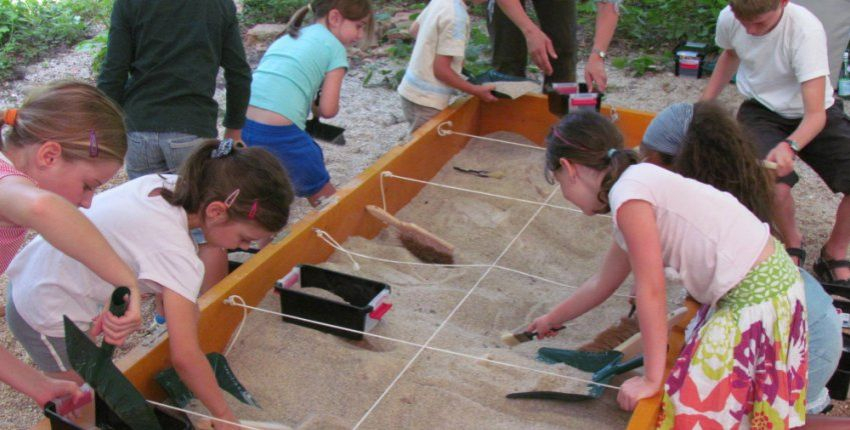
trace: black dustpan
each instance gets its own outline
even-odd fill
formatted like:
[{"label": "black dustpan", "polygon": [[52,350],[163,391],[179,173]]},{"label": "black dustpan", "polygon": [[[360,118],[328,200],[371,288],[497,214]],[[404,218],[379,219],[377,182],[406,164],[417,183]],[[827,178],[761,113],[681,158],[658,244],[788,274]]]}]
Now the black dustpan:
[{"label": "black dustpan", "polygon": [[339,127],[320,122],[319,117],[314,117],[306,122],[306,127],[305,131],[315,139],[324,141],[336,145],[345,145],[344,128]]},{"label": "black dustpan", "polygon": [[[66,316],[64,316],[65,338],[68,356],[72,367],[94,390],[114,413],[133,430],[161,429],[158,420],[143,397],[132,384],[112,362],[114,346],[105,342],[100,348]],[[127,306],[123,297],[131,292],[127,287],[119,287],[113,292],[110,305],[110,312],[117,316],[123,316]]]}]

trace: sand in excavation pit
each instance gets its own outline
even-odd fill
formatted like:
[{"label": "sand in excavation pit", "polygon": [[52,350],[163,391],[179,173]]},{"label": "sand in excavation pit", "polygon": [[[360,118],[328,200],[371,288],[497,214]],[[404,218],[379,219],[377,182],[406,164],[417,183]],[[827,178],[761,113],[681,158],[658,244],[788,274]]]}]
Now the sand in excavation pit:
[{"label": "sand in excavation pit", "polygon": [[[239,418],[279,422],[297,429],[351,428],[374,406],[360,427],[366,429],[406,428],[415,429],[452,428],[623,428],[630,415],[617,408],[614,390],[607,390],[600,400],[573,404],[547,401],[506,400],[505,393],[543,389],[585,393],[584,383],[427,350],[422,352],[390,390],[386,390],[417,352],[419,348],[384,340],[349,341],[313,330],[282,322],[279,317],[253,312],[228,359],[238,377],[258,399],[263,411],[229,401]],[[362,269],[354,271],[346,255],[336,252],[322,267],[391,284],[393,308],[372,333],[421,344],[430,340],[430,346],[585,379],[590,375],[562,365],[549,365],[536,361],[537,347],[575,348],[593,338],[597,332],[617,322],[629,310],[626,297],[614,297],[588,314],[569,323],[569,329],[553,339],[531,342],[509,349],[500,342],[500,332],[521,328],[571,294],[571,289],[497,268],[453,268],[414,266],[358,259]],[[396,215],[403,220],[416,222],[458,246],[457,262],[491,264],[501,255],[497,264],[575,286],[595,272],[610,243],[611,219],[606,217],[589,217],[566,210],[527,204],[427,186],[416,198]],[[542,177],[543,152],[474,140],[432,180],[439,183],[542,202],[551,194],[550,204],[571,207]],[[385,229],[373,240],[353,236],[342,245],[363,254],[404,261],[417,261],[403,248],[392,230]],[[481,178],[455,171],[452,166],[504,172],[501,179]],[[279,297],[271,293],[260,306],[279,311]],[[387,193],[405,184],[394,178],[387,182]],[[502,256],[502,252],[534,215],[533,221]],[[525,141],[519,136],[500,132],[497,137]],[[629,281],[617,293],[626,294],[632,285]],[[465,301],[434,335],[464,297]],[[625,377],[621,375],[612,382],[619,385]]]}]

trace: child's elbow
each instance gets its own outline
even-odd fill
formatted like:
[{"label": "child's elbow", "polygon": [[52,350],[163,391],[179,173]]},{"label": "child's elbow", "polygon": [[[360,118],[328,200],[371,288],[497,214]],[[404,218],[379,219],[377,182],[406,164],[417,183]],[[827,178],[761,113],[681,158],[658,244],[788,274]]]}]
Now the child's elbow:
[{"label": "child's elbow", "polygon": [[335,117],[338,113],[339,112],[339,108],[338,104],[336,104],[332,106],[323,107],[321,108],[320,113],[323,118],[331,118]]}]

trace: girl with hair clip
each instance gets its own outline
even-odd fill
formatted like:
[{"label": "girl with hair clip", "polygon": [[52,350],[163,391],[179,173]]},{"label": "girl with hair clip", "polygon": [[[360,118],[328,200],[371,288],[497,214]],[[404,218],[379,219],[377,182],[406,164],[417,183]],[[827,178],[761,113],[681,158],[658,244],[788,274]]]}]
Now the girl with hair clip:
[{"label": "girl with hair clip", "polygon": [[[339,112],[339,98],[342,82],[348,66],[346,47],[353,45],[369,33],[372,23],[372,8],[369,0],[315,0],[294,14],[281,37],[271,45],[262,58],[253,76],[250,102],[241,136],[247,145],[265,147],[279,158],[291,179],[297,196],[306,197],[312,206],[318,206],[322,198],[332,195],[335,191],[325,166],[322,150],[305,131],[306,121],[312,107],[313,115],[330,119]],[[302,23],[311,10],[316,22],[302,29]],[[312,104],[318,93],[318,101]]]},{"label": "girl with hair clip", "polygon": [[[0,154],[0,273],[4,273],[23,243],[28,230],[33,229],[59,250],[87,267],[111,289],[113,285],[128,286],[131,290],[129,307],[125,315],[119,318],[105,311],[93,314],[92,335],[103,333],[107,342],[118,345],[141,323],[140,304],[135,272],[119,257],[92,223],[75,206],[89,207],[95,189],[110,180],[120,167],[126,152],[125,127],[120,109],[95,87],[80,82],[62,81],[32,91],[19,109],[5,109],[0,116],[0,128],[6,127]],[[28,368],[5,350],[0,349],[0,379],[34,399],[42,406],[49,400],[66,395],[81,395],[75,385],[47,377]],[[5,313],[15,313],[13,301],[8,299]],[[47,345],[55,345],[55,339],[44,337],[37,340]],[[65,369],[47,369],[52,376]],[[41,270],[53,270],[51,266],[41,265]],[[11,297],[11,284],[6,293]]]},{"label": "girl with hair clip", "polygon": [[[754,145],[731,115],[718,103],[705,101],[693,104],[677,103],[667,107],[656,116],[647,128],[640,149],[648,161],[730,193],[762,221],[771,225],[772,176],[757,158]],[[832,303],[832,299],[815,278],[803,269],[799,269],[804,282],[809,340],[808,382],[806,407],[807,413],[807,428],[848,428],[850,421],[846,418],[816,416],[830,409],[830,398],[826,385],[840,362],[842,339],[840,318]],[[660,161],[665,157],[671,160],[665,163]]]},{"label": "girl with hair clip", "polygon": [[[144,294],[162,294],[164,314],[167,321],[171,362],[181,379],[215,417],[232,422],[235,418],[218,387],[214,374],[200,346],[197,329],[198,315],[197,300],[205,269],[190,233],[191,229],[200,229],[210,245],[223,248],[247,248],[251,242],[271,236],[286,224],[293,193],[285,173],[273,155],[260,148],[234,148],[232,140],[203,140],[182,167],[179,175],[146,175],[101,193],[94,198],[94,206],[85,213],[97,226],[123,259],[139,272],[139,286]],[[68,366],[67,358],[52,356],[37,339],[39,335],[55,336],[64,341],[62,313],[79,325],[87,324],[101,302],[107,300],[112,288],[84,266],[74,261],[41,239],[36,239],[21,251],[22,258],[15,260],[7,272],[15,288],[12,293],[21,323],[11,326],[13,333],[40,366]],[[216,424],[216,428],[231,428],[223,424]],[[44,266],[56,269],[45,271]]]},{"label": "girl with hair clip", "polygon": [[694,330],[663,387],[663,409],[657,425],[661,428],[733,428],[739,425],[772,423],[776,429],[802,425],[805,419],[807,340],[804,296],[801,277],[779,241],[771,237],[769,228],[729,194],[648,163],[637,164],[637,154],[623,148],[623,136],[609,120],[593,111],[567,115],[547,136],[546,170],[560,186],[564,197],[589,215],[613,212],[614,240],[598,273],[585,282],[578,291],[548,313],[536,319],[528,329],[545,338],[557,334],[552,329],[583,314],[607,299],[632,271],[645,360],[645,374],[625,381],[617,397],[621,408],[631,411],[639,400],[656,394],[662,388],[667,348],[665,266],[678,272],[687,291],[699,302],[708,305],[697,316]]}]

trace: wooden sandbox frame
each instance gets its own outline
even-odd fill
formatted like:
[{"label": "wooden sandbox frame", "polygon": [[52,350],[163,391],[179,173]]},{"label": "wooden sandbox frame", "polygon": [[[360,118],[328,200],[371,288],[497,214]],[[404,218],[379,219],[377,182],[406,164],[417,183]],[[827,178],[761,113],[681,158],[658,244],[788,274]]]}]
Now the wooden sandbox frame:
[{"label": "wooden sandbox frame", "polygon": [[[335,201],[320,210],[309,214],[289,228],[288,234],[280,241],[268,246],[228,276],[199,299],[200,315],[199,327],[201,346],[205,352],[223,351],[242,318],[243,309],[224,304],[224,300],[234,294],[241,296],[249,306],[256,306],[274,286],[275,282],[297,264],[318,264],[326,260],[334,251],[314,233],[314,228],[322,229],[341,243],[351,236],[374,237],[384,228],[383,224],[365,213],[365,205],[381,203],[380,172],[387,171],[422,180],[429,180],[454,156],[464,147],[469,139],[458,135],[438,136],[437,126],[446,121],[452,121],[451,131],[483,136],[498,131],[514,132],[522,135],[531,141],[540,144],[558,118],[548,111],[547,97],[539,95],[527,95],[514,100],[503,100],[493,103],[482,103],[476,98],[468,98],[450,106],[415,132],[408,143],[393,148],[351,181],[338,189]],[[138,347],[117,361],[117,365],[147,399],[162,400],[166,396],[154,379],[154,375],[170,366],[168,336],[164,337],[151,348]],[[646,112],[602,106],[602,114],[617,116],[616,123],[625,137],[627,147],[633,147],[639,144],[645,129],[654,115]],[[661,405],[659,395],[640,402],[629,422],[628,430],[641,430],[654,428]],[[395,213],[417,195],[424,185],[409,185],[386,196],[387,211]],[[668,369],[682,348],[684,327],[695,310],[690,308],[690,314],[671,333],[668,351]],[[35,429],[50,429],[49,423],[43,419]]]}]

